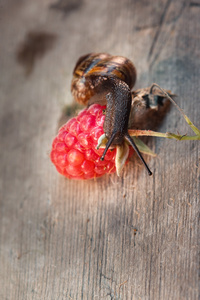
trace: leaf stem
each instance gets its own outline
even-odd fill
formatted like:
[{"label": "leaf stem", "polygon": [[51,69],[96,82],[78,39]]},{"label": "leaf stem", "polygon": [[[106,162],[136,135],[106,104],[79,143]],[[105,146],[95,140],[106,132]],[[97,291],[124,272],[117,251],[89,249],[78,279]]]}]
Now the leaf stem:
[{"label": "leaf stem", "polygon": [[170,132],[165,133],[157,132],[149,130],[130,130],[132,129],[128,130],[129,134],[129,135],[138,137],[139,136],[149,136],[162,137],[171,139],[182,140],[200,140],[200,133],[199,135],[191,136],[183,135],[179,135],[172,133],[168,133]]},{"label": "leaf stem", "polygon": [[[179,107],[172,97],[168,96],[170,95],[164,91],[158,84],[154,83],[153,83],[150,89],[150,94],[152,94],[154,86],[155,87],[156,87],[161,90],[166,97],[172,102],[179,111],[184,118],[187,123],[195,134],[198,136],[200,135],[200,131],[191,121],[186,115],[183,110]],[[200,138],[194,138],[193,139],[197,140]]]}]

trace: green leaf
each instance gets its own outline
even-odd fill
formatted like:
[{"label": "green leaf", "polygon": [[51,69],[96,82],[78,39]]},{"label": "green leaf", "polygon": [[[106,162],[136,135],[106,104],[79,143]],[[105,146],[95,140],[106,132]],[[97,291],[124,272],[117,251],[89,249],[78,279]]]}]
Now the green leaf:
[{"label": "green leaf", "polygon": [[134,136],[132,136],[133,139],[140,152],[145,154],[150,155],[154,157],[157,155],[143,142],[143,141],[138,138],[137,138]]},{"label": "green leaf", "polygon": [[184,116],[184,117],[187,123],[193,131],[197,136],[200,136],[200,131],[191,121],[183,112]]}]

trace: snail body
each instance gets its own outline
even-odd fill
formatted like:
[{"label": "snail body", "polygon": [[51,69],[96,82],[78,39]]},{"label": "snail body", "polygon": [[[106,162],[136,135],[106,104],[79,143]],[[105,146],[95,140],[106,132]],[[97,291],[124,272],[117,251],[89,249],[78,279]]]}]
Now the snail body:
[{"label": "snail body", "polygon": [[152,174],[134,142],[128,133],[128,126],[131,109],[132,97],[131,90],[135,83],[136,79],[136,69],[130,60],[121,56],[112,56],[106,53],[98,53],[100,54],[90,53],[79,58],[73,72],[73,77],[71,86],[71,90],[75,100],[84,105],[90,105],[94,103],[98,103],[102,105],[106,105],[106,114],[104,124],[103,126],[106,137],[108,141],[101,159],[103,160],[108,149],[112,145],[121,145],[126,140],[130,143],[144,164],[150,176]]}]

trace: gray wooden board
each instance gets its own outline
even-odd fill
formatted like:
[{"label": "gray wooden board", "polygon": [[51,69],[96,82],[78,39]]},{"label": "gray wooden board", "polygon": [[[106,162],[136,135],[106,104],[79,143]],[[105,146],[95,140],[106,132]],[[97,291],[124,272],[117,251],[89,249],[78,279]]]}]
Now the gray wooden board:
[{"label": "gray wooden board", "polygon": [[[29,299],[37,300],[44,299],[136,299],[198,299],[199,271],[198,241],[199,235],[198,219],[199,207],[199,141],[181,142],[162,139],[149,139],[149,145],[157,154],[157,158],[147,158],[148,163],[154,174],[152,178],[148,176],[144,168],[138,160],[127,165],[119,178],[116,174],[89,181],[69,181],[57,173],[49,158],[52,140],[57,131],[59,119],[64,105],[72,103],[70,88],[72,70],[78,57],[88,52],[105,52],[126,56],[135,63],[138,73],[136,88],[146,87],[154,81],[178,95],[177,102],[198,127],[200,127],[199,111],[200,77],[200,2],[177,0],[147,1],[113,0],[94,1],[90,0],[68,1],[61,0],[15,1],[1,1],[0,15],[0,152],[0,300]],[[33,31],[45,32],[53,36],[51,47],[44,49],[40,56],[35,59],[31,55],[23,61],[19,59],[20,48],[27,34]],[[175,108],[172,108],[161,125],[160,131],[191,133],[185,122]]]}]

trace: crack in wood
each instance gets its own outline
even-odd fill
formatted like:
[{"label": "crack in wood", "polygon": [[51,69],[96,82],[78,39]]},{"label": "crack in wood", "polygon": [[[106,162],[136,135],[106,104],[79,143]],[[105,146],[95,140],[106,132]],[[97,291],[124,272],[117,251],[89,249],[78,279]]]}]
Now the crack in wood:
[{"label": "crack in wood", "polygon": [[152,55],[158,39],[163,25],[164,23],[165,18],[170,5],[172,0],[168,0],[166,4],[163,12],[161,16],[158,29],[153,39],[152,44],[150,48],[148,56],[148,59],[149,61]]},{"label": "crack in wood", "polygon": [[[169,34],[168,35],[165,39],[161,46],[155,54],[154,57],[153,57],[153,53],[160,36],[162,30],[163,24],[167,24],[168,23],[164,22],[165,18],[166,15],[170,5],[171,0],[168,0],[161,18],[160,24],[156,34],[154,37],[148,56],[148,60],[151,61],[149,66],[150,71],[151,70],[153,66],[158,59],[169,38],[171,33],[173,32],[177,22],[180,18],[182,15],[184,10],[188,3],[188,1],[186,0],[181,7],[179,13],[177,13],[177,14],[173,21],[174,24],[173,24]],[[151,60],[152,56],[153,58],[152,60]]]}]

